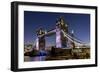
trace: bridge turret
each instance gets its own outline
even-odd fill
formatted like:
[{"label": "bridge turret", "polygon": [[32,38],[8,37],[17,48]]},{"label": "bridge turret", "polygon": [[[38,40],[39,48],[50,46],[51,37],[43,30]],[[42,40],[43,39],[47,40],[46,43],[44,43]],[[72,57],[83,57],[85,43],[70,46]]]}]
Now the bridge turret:
[{"label": "bridge turret", "polygon": [[68,25],[65,21],[63,16],[60,16],[60,18],[56,20],[56,27],[61,29],[66,32],[68,32]]},{"label": "bridge turret", "polygon": [[41,35],[45,34],[45,31],[41,28],[40,28],[36,31],[38,36]]}]

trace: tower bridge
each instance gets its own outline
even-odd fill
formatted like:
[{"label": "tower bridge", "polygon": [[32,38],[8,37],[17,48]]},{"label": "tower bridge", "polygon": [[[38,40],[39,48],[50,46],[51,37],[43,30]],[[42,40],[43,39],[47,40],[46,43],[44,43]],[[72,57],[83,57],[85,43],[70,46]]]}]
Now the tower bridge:
[{"label": "tower bridge", "polygon": [[50,36],[56,34],[56,48],[60,48],[69,47],[70,46],[72,48],[79,47],[83,45],[87,45],[85,44],[81,41],[77,39],[73,36],[75,34],[71,33],[73,34],[69,34],[70,32],[68,29],[68,24],[66,24],[64,19],[65,18],[61,17],[60,18],[56,20],[56,27],[53,29],[49,31],[46,31],[41,28],[37,31],[37,36],[35,44],[36,45],[36,49],[39,50],[41,49],[44,50],[46,49],[45,45],[46,47],[45,41],[46,39],[45,38]]}]

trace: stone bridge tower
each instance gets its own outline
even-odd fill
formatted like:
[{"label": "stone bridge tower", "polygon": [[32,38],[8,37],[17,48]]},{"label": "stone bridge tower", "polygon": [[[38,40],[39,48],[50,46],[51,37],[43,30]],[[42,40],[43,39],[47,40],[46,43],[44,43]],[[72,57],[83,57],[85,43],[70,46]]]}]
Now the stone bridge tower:
[{"label": "stone bridge tower", "polygon": [[45,31],[41,28],[37,30],[37,34],[36,45],[37,50],[45,50],[45,35],[44,37]]},{"label": "stone bridge tower", "polygon": [[59,17],[61,18],[57,19],[56,24],[56,47],[58,48],[62,48],[67,47],[67,42],[68,40],[61,31],[62,30],[67,33],[68,33],[68,26],[65,22],[64,18],[63,17]]}]

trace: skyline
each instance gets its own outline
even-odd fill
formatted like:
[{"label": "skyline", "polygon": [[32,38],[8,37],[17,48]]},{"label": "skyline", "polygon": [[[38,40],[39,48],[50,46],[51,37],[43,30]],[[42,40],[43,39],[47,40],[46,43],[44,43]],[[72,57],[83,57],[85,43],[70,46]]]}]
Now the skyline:
[{"label": "skyline", "polygon": [[[37,36],[36,35],[36,30],[41,27],[42,28],[44,28],[42,29],[49,31],[47,30],[54,29],[56,26],[56,19],[60,17],[60,16],[64,16],[65,22],[68,23],[68,26],[70,33],[73,29],[74,31],[74,35],[81,40],[86,43],[90,43],[90,15],[88,14],[81,14],[77,13],[79,14],[73,13],[57,13],[51,12],[53,13],[49,12],[36,12],[28,11],[24,11],[24,43],[30,42],[30,43],[34,42]],[[55,43],[55,37],[56,39],[55,35],[53,35],[49,37],[46,37],[46,44],[49,45],[54,45]]]}]

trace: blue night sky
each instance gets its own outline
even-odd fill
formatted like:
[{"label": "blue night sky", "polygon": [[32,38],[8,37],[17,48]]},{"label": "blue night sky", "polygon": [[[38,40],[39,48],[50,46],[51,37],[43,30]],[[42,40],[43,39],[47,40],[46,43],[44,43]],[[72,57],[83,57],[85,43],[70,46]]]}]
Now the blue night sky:
[{"label": "blue night sky", "polygon": [[[72,29],[73,31],[74,29],[74,35],[81,40],[86,43],[90,43],[90,15],[88,14],[81,14],[77,13],[79,14],[73,13],[59,13],[43,12],[36,12],[28,11],[24,11],[24,41],[25,43],[29,42],[31,43],[35,41],[36,37],[36,30],[41,27],[46,30],[49,30],[55,28],[56,24],[56,19],[60,17],[61,16],[63,16],[65,20],[66,23],[67,21],[69,29],[70,33]],[[46,39],[46,44],[50,45],[54,45],[55,43],[55,35],[53,35],[49,37],[46,37],[47,41]]]}]

